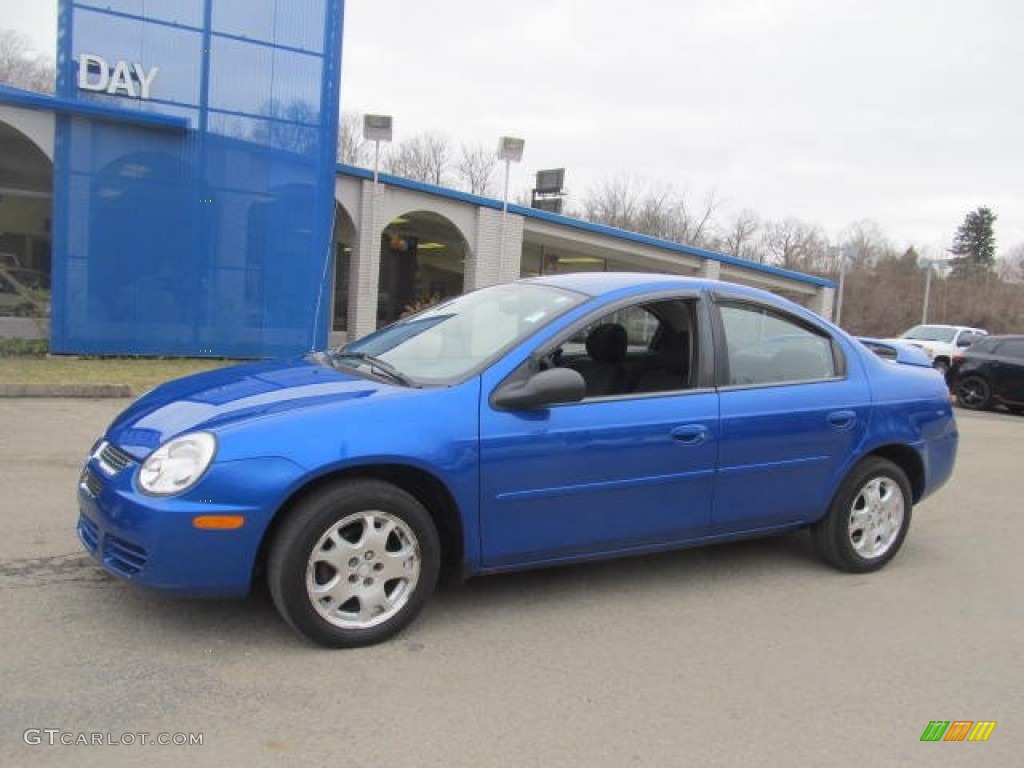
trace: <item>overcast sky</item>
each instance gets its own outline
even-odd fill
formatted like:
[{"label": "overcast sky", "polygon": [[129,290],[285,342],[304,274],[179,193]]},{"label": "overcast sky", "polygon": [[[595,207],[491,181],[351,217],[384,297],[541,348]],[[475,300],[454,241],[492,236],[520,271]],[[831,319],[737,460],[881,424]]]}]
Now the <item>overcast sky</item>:
[{"label": "overcast sky", "polygon": [[[771,220],[792,217],[821,226],[833,240],[857,220],[875,220],[897,247],[914,246],[937,257],[968,212],[984,204],[994,211],[1000,253],[1024,240],[1024,0],[633,0],[615,3],[604,0],[347,0],[342,83],[342,110],[393,114],[396,141],[426,131],[441,132],[455,143],[495,145],[500,134],[525,138],[524,162],[513,170],[512,190],[527,190],[537,169],[566,167],[566,187],[577,198],[598,182],[624,173],[639,181],[669,184],[698,207],[711,192],[719,201],[719,221],[746,207]],[[0,0],[0,25],[24,31],[42,50],[54,51],[55,1]]]}]

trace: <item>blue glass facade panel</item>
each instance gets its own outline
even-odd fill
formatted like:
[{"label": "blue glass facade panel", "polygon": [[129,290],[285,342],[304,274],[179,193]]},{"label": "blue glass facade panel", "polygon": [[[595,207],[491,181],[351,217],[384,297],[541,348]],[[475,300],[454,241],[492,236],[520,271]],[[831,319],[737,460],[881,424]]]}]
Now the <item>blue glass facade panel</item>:
[{"label": "blue glass facade panel", "polygon": [[[141,25],[140,21],[82,8],[76,9],[72,51],[73,62],[78,62],[82,53],[101,56],[111,67],[119,61],[141,64],[147,72],[155,66],[158,70],[151,85],[151,100],[188,105],[199,105],[204,36],[201,31],[154,24]],[[150,108],[149,104],[138,99],[127,99],[122,95],[111,95],[101,92],[92,92],[88,98],[130,109]],[[76,86],[78,74],[77,66],[69,84]],[[140,88],[137,77],[133,77],[133,84]],[[92,76],[93,82],[98,82],[100,75]]]},{"label": "blue glass facade panel", "polygon": [[280,46],[287,46],[309,51],[318,51],[323,49],[323,28],[314,22],[315,19],[323,18],[327,12],[327,0],[294,0],[290,3],[277,5],[276,15],[275,43]]},{"label": "blue glass facade panel", "polygon": [[[220,109],[256,116],[273,117],[315,125],[319,123],[321,90],[322,62],[319,56],[272,48],[226,38],[213,38],[210,74],[210,101]],[[269,73],[265,79],[244,79],[239,77],[239,71],[260,71]]]},{"label": "blue glass facade panel", "polygon": [[[258,357],[301,352],[327,342],[325,266],[332,233],[342,0],[263,0],[241,4],[204,0],[179,4],[146,0],[111,2],[61,0],[59,33],[62,95],[131,109],[187,116],[191,127],[184,131],[78,117],[57,119],[52,349],[58,352],[207,355]],[[78,63],[83,53],[102,58],[112,74],[117,62],[137,63],[148,72],[157,66],[148,99],[133,97],[127,85],[114,94],[78,87]],[[320,13],[290,27],[288,46],[294,44],[300,32],[317,41],[314,54],[274,47],[282,18],[312,9]],[[93,86],[106,76],[94,59],[90,73]],[[169,26],[168,20],[204,29]],[[269,40],[242,40],[259,34]]]},{"label": "blue glass facade panel", "polygon": [[[210,101],[220,109],[252,115],[266,114],[270,106],[273,77],[273,51],[270,47],[226,38],[213,38],[212,43],[212,53],[210,59]],[[241,78],[239,72],[263,71],[267,75],[260,78]]]},{"label": "blue glass facade panel", "polygon": [[274,116],[293,121],[316,125],[320,120],[320,84],[322,80],[322,60],[318,57],[286,50],[277,49],[274,53],[273,67],[274,71],[272,86],[272,101],[279,112]]},{"label": "blue glass facade panel", "polygon": [[280,3],[275,0],[247,0],[243,3],[226,0],[214,0],[212,10],[212,28],[215,33],[228,34],[308,51],[320,52],[323,46],[324,30],[321,20],[327,14],[327,0],[292,0],[286,3]]},{"label": "blue glass facade panel", "polygon": [[205,0],[81,0],[76,4],[81,7],[91,7],[104,11],[113,11],[118,13],[162,21],[172,24],[199,27],[203,26]]}]

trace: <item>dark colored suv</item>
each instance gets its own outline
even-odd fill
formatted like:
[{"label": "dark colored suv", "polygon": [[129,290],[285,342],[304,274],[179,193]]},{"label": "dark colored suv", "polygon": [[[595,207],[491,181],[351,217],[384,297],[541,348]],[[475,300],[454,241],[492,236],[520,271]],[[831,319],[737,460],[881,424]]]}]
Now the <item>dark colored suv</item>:
[{"label": "dark colored suv", "polygon": [[987,337],[975,343],[968,349],[954,357],[952,365],[946,376],[947,384],[962,407],[975,410],[987,409],[1000,403],[1015,412],[1024,413],[1024,335],[1003,335]]}]

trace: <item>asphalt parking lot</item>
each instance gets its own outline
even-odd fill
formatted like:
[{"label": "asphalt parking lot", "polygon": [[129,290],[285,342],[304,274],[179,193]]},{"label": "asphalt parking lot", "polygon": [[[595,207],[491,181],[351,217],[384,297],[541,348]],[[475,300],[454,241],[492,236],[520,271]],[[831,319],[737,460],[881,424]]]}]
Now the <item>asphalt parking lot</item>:
[{"label": "asphalt parking lot", "polygon": [[[910,536],[898,558],[878,574],[850,577],[817,562],[800,535],[621,561],[484,579],[442,588],[413,627],[388,644],[357,651],[325,651],[306,643],[284,625],[264,595],[231,603],[154,598],[106,576],[83,554],[75,534],[74,490],[81,462],[92,442],[126,401],[0,399],[3,534],[0,538],[2,713],[0,766],[189,765],[475,766],[834,766],[1018,765],[1024,742],[1024,468],[1021,463],[1024,419],[1007,414],[957,412],[963,441],[953,482],[916,509]],[[985,743],[921,743],[921,735],[932,720],[997,721]],[[201,733],[202,745],[152,744],[163,733],[172,743]]]}]

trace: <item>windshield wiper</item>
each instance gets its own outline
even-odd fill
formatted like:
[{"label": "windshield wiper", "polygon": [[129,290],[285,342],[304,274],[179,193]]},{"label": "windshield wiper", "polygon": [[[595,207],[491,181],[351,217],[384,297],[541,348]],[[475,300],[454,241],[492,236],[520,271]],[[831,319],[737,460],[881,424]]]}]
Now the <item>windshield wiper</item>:
[{"label": "windshield wiper", "polygon": [[331,353],[332,359],[337,361],[352,360],[366,363],[372,370],[395,383],[408,387],[414,386],[413,380],[401,372],[391,364],[377,357],[361,352],[338,352]]}]

